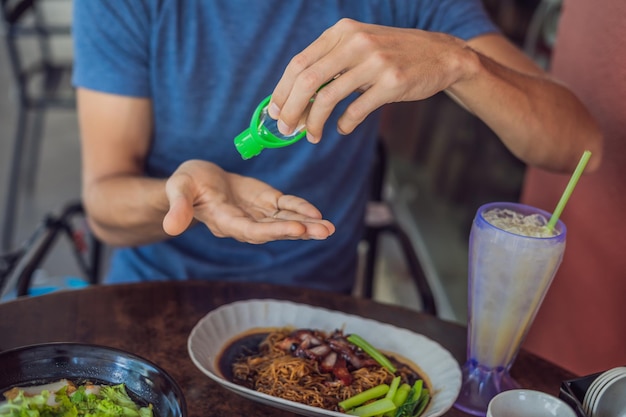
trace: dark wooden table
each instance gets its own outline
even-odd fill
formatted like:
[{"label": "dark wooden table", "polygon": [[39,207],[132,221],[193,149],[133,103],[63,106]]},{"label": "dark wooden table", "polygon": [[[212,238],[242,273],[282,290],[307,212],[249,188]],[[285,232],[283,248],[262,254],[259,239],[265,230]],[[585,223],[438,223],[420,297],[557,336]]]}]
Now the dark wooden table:
[{"label": "dark wooden table", "polygon": [[[25,298],[0,304],[0,351],[25,345],[46,342],[73,342],[101,344],[122,349],[144,357],[164,368],[181,385],[186,398],[190,417],[218,416],[294,416],[287,412],[244,399],[218,385],[200,372],[190,360],[187,350],[187,338],[193,327],[201,318],[214,308],[234,301],[255,298],[269,298],[289,300],[367,317],[418,332],[436,341],[449,350],[460,363],[464,363],[466,352],[466,331],[465,327],[404,308],[346,296],[288,287],[279,287],[262,284],[185,281],[104,286],[96,286],[79,290],[59,292],[37,297]],[[522,386],[558,395],[561,382],[574,376],[568,372],[527,352],[521,350],[511,372]],[[446,416],[467,416],[462,411],[452,408]]]}]

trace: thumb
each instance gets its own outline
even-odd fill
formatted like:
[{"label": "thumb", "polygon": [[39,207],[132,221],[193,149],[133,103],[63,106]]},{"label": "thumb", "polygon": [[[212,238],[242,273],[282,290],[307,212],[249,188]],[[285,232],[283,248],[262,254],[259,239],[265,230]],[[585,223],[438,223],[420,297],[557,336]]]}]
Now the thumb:
[{"label": "thumb", "polygon": [[169,202],[169,209],[163,220],[163,230],[168,234],[172,236],[177,236],[184,232],[189,226],[193,220],[194,216],[193,203],[193,196],[186,181],[177,181],[173,176],[166,184],[166,195]]}]

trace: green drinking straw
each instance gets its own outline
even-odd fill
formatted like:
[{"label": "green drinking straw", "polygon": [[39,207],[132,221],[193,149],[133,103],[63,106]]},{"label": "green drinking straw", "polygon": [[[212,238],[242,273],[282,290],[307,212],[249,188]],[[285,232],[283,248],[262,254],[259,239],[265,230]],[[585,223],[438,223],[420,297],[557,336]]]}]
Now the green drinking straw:
[{"label": "green drinking straw", "polygon": [[587,164],[587,163],[591,156],[591,151],[586,150],[583,154],[565,190],[558,203],[556,208],[547,224],[547,228],[552,232],[564,208]]}]

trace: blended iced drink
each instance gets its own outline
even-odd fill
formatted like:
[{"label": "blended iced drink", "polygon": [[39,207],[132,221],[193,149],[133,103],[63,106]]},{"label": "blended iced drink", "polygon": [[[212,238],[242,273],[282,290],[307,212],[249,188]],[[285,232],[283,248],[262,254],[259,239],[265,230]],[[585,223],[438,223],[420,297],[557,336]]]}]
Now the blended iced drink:
[{"label": "blended iced drink", "polygon": [[487,207],[478,213],[470,236],[470,268],[469,273],[471,301],[469,314],[472,330],[470,334],[469,347],[473,359],[482,365],[491,368],[504,367],[511,363],[529,327],[560,264],[565,248],[565,230],[550,231],[546,226],[548,219],[545,214],[525,211],[521,212],[519,207],[507,208],[497,206]]},{"label": "blended iced drink", "polygon": [[469,262],[468,360],[463,368],[464,383],[456,407],[476,415],[484,415],[489,400],[500,391],[517,387],[517,383],[509,376],[508,371],[532,322],[561,262],[565,247],[566,227],[560,220],[552,231],[547,226],[550,213],[526,205],[514,203],[490,203],[480,207],[475,216],[470,235]]}]

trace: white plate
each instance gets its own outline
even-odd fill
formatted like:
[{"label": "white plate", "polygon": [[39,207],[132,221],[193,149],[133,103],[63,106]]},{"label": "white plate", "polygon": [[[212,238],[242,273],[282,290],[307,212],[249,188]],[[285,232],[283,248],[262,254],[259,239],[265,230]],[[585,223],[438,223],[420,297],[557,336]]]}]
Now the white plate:
[{"label": "white plate", "polygon": [[591,416],[604,417],[622,417],[626,416],[626,374],[622,374],[610,382],[598,395],[591,411]]},{"label": "white plate", "polygon": [[622,376],[626,373],[626,367],[617,367],[605,371],[592,382],[585,395],[582,406],[587,415],[592,416],[598,397],[601,391],[613,381],[613,380]]},{"label": "white plate", "polygon": [[291,326],[297,328],[308,328],[324,330],[328,332],[341,328],[347,333],[357,333],[381,350],[396,353],[417,365],[422,372],[431,388],[432,399],[423,416],[428,417],[440,416],[451,408],[459,393],[461,384],[461,371],[458,363],[449,352],[440,345],[427,337],[402,328],[353,315],[312,306],[284,301],[266,299],[242,301],[222,306],[212,311],[199,321],[193,329],[188,339],[188,351],[193,362],[203,373],[226,388],[249,399],[299,414],[314,417],[322,416],[345,417],[343,413],[330,411],[278,398],[249,389],[226,380],[220,372],[218,361],[223,349],[239,337],[242,333],[255,328]]}]

